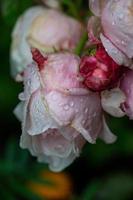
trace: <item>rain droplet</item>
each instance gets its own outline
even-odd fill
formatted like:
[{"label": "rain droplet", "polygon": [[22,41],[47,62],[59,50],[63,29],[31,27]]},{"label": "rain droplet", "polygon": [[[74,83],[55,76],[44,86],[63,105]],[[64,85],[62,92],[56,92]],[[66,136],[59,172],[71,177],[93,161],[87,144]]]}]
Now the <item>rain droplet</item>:
[{"label": "rain droplet", "polygon": [[115,22],[113,20],[112,25],[115,25]]},{"label": "rain droplet", "polygon": [[82,123],[84,125],[86,121],[87,120],[83,120]]},{"label": "rain droplet", "polygon": [[121,40],[122,45],[126,45],[126,42],[122,40],[122,42]]},{"label": "rain droplet", "polygon": [[64,105],[64,110],[68,111],[69,110],[69,106],[68,105]]},{"label": "rain droplet", "polygon": [[74,106],[74,102],[70,102],[70,106],[73,107]]},{"label": "rain droplet", "polygon": [[86,108],[85,111],[86,114],[88,112],[88,108]]}]

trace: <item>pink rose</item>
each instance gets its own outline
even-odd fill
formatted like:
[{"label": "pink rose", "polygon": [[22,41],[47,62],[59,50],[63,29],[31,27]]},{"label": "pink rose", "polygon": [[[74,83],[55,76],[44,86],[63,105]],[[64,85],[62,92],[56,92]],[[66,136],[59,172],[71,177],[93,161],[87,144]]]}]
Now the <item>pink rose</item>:
[{"label": "pink rose", "polygon": [[121,75],[122,68],[117,64],[113,61],[113,60],[107,53],[102,45],[98,45],[98,48],[94,56],[84,56],[81,61],[80,68],[80,72],[81,74],[84,78],[84,83],[90,90],[97,91],[101,91],[106,89],[113,88],[118,82]]},{"label": "pink rose", "polygon": [[64,14],[60,11],[49,9],[42,6],[36,6],[27,10],[18,20],[14,28],[12,36],[11,55],[11,72],[13,77],[18,80],[18,81],[22,79],[22,73],[25,68],[32,62],[32,57],[30,47],[35,47],[39,49],[44,53],[48,53],[65,50],[73,51],[79,41],[84,29],[81,23],[74,19]]},{"label": "pink rose", "polygon": [[33,58],[36,63],[29,65],[24,72],[24,92],[19,97],[21,102],[17,107],[15,111],[16,115],[22,122],[22,134],[20,144],[22,148],[28,148],[32,155],[37,157],[39,161],[48,163],[52,171],[60,171],[69,165],[79,154],[86,141],[94,144],[98,137],[102,138],[105,142],[109,143],[114,142],[116,138],[109,130],[103,118],[99,94],[90,91],[85,88],[79,75],[79,70],[80,58],[74,54],[68,53],[62,53],[50,54],[46,58],[44,54],[44,61],[38,50],[34,49],[32,50]]},{"label": "pink rose", "polygon": [[[119,1],[111,0],[110,1],[104,0],[90,0],[90,7],[92,11],[97,17],[95,17],[95,20],[90,19],[91,23],[89,20],[89,32],[93,30],[93,31],[98,32],[96,31],[98,30],[94,29],[95,24],[91,24],[94,22],[96,25],[96,21],[98,21],[100,29],[101,30],[101,26],[103,31],[100,32],[99,38],[100,38],[103,44],[103,45],[108,53],[114,60],[114,61],[120,65],[124,65],[133,68],[132,57],[133,59],[133,13],[132,15],[133,1],[131,0],[126,0],[128,1],[122,0],[117,0]],[[99,17],[100,19],[100,24],[99,21]],[[95,32],[94,35],[96,35]]]}]

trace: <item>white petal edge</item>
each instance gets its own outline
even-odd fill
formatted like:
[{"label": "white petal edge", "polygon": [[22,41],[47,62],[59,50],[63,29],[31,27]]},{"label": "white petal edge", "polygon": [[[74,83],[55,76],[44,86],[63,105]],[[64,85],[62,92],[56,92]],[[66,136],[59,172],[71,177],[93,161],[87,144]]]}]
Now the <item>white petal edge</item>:
[{"label": "white petal edge", "polygon": [[101,93],[101,103],[104,111],[115,117],[123,117],[125,114],[125,112],[123,112],[120,106],[122,106],[120,105],[126,101],[126,97],[122,91],[118,88],[115,88],[111,90],[106,90]]},{"label": "white petal edge", "polygon": [[107,125],[107,124],[104,117],[103,118],[103,131],[100,133],[99,138],[103,140],[105,143],[109,144],[113,143],[117,140],[117,136],[116,136],[112,133]]}]

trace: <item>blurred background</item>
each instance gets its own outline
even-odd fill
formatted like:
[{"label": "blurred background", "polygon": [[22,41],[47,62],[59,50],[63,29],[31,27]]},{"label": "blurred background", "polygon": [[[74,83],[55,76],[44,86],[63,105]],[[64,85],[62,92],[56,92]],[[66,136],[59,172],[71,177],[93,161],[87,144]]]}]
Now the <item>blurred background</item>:
[{"label": "blurred background", "polygon": [[[18,95],[22,89],[22,85],[14,82],[14,81],[10,76],[10,68],[9,57],[11,34],[12,29],[19,15],[26,9],[32,5],[39,3],[39,1],[25,0],[5,0],[0,2],[0,81],[0,149],[0,200],[22,200],[20,199],[29,200],[27,199],[36,200],[90,200],[133,200],[133,123],[126,118],[116,119],[107,116],[108,123],[111,129],[118,137],[117,143],[111,145],[107,145],[98,140],[96,145],[87,144],[84,149],[80,157],[69,167],[63,173],[53,173],[49,171],[46,165],[37,163],[35,159],[29,155],[28,151],[21,150],[19,146],[19,139],[21,132],[21,126],[13,114],[13,110],[18,102]],[[63,0],[62,3],[63,9],[70,15],[75,17],[78,16],[83,19],[90,14],[88,10],[87,1],[79,0]]]}]

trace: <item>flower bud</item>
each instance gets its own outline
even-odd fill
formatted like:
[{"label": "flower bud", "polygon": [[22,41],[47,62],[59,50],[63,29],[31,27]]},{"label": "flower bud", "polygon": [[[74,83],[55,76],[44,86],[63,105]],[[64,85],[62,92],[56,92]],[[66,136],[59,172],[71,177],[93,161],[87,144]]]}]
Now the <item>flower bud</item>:
[{"label": "flower bud", "polygon": [[120,71],[121,67],[113,61],[113,60],[106,52],[103,46],[99,46],[94,56],[86,56],[82,58],[80,66],[80,72],[81,74],[84,78],[84,84],[90,89],[94,91],[101,91],[110,88],[114,87],[114,85],[118,82],[120,75]]}]

